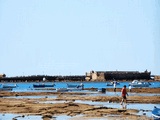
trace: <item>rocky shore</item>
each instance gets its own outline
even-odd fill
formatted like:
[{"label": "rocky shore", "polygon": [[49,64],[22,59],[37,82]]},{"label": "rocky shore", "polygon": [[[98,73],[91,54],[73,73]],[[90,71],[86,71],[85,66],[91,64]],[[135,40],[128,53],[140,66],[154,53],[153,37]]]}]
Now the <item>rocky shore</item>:
[{"label": "rocky shore", "polygon": [[[43,120],[56,120],[56,117],[52,117],[54,116],[61,115],[65,115],[72,116],[71,119],[74,120],[76,115],[84,115],[79,117],[78,119],[82,119],[85,120],[99,117],[97,118],[104,118],[114,120],[116,120],[117,115],[120,120],[129,119],[138,120],[136,119],[146,120],[150,120],[153,119],[146,116],[140,115],[136,115],[139,111],[135,109],[129,109],[115,108],[100,106],[73,102],[77,100],[86,101],[92,101],[92,102],[96,101],[103,102],[116,103],[120,103],[122,97],[118,96],[107,96],[107,94],[103,96],[95,95],[97,96],[90,95],[89,93],[81,92],[82,93],[74,92],[63,92],[65,93],[57,92],[6,92],[2,91],[4,92],[0,92],[0,113],[14,113],[26,116],[27,115],[41,115]],[[160,96],[158,95],[156,96],[128,96],[128,103],[148,103],[148,104],[152,103],[159,104],[160,102]],[[133,89],[132,93],[133,92],[144,93],[159,93],[160,89],[160,88],[143,88],[139,89]],[[36,98],[37,97],[31,98],[26,98],[22,96],[44,96],[46,97]],[[55,98],[50,98],[47,96],[55,95],[57,97]],[[111,89],[107,89],[107,91],[113,91],[113,89],[109,88]],[[54,103],[45,103],[48,101],[52,101]],[[21,96],[22,98],[18,98],[18,96]],[[117,91],[121,91],[118,88]]]}]

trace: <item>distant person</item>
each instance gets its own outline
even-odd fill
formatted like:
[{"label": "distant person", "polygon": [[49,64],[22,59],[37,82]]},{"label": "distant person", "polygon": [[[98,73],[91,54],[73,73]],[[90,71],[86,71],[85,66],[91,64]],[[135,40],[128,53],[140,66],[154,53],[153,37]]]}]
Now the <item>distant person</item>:
[{"label": "distant person", "polygon": [[114,91],[115,93],[116,91],[116,82],[113,83]]},{"label": "distant person", "polygon": [[82,82],[80,85],[82,89],[83,91],[84,89],[84,84]]},{"label": "distant person", "polygon": [[43,82],[47,81],[46,80],[45,76],[44,78],[43,76]]},{"label": "distant person", "polygon": [[126,91],[126,86],[125,84],[121,91],[122,99],[121,104],[122,106],[124,102],[125,103],[127,104],[127,99],[126,94],[128,97],[127,89]]},{"label": "distant person", "polygon": [[132,88],[131,85],[129,85],[129,89],[130,93]]}]

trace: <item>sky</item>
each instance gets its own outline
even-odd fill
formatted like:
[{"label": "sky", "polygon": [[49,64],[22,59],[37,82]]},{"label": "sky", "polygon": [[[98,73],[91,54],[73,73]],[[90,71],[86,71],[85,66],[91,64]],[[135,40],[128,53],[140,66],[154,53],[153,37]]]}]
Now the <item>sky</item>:
[{"label": "sky", "polygon": [[98,71],[138,71],[143,72],[146,70],[151,71],[151,74],[156,75],[160,75],[160,0],[0,0],[0,49],[1,53],[0,62],[0,73],[4,73],[8,76],[17,76],[40,75],[83,75],[91,70]]}]

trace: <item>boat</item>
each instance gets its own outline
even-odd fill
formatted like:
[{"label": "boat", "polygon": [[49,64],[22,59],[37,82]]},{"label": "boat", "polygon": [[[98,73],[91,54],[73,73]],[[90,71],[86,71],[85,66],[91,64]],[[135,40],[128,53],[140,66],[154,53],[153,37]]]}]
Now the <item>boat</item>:
[{"label": "boat", "polygon": [[13,88],[0,88],[0,91],[12,91]]},{"label": "boat", "polygon": [[83,90],[84,86],[82,82],[81,84],[67,84],[67,88],[57,88],[56,91],[58,92],[62,92],[75,91],[79,91]]},{"label": "boat", "polygon": [[66,88],[57,88],[56,91],[59,92],[67,92],[69,90]]},{"label": "boat", "polygon": [[72,87],[74,88],[67,88],[68,91],[79,91],[83,90],[82,87],[76,88]]},{"label": "boat", "polygon": [[157,108],[156,105],[152,111],[152,117],[153,115],[154,120],[160,120],[160,108]]},{"label": "boat", "polygon": [[73,87],[71,88],[75,87],[75,88],[79,86],[80,85],[71,84],[67,84],[67,87]]},{"label": "boat", "polygon": [[8,84],[2,84],[2,88],[16,88],[17,86],[17,84],[12,84],[14,85]]},{"label": "boat", "polygon": [[40,83],[38,84],[33,84],[33,87],[36,88],[49,87],[54,87],[56,85],[54,84],[48,84]]},{"label": "boat", "polygon": [[74,88],[79,88],[83,89],[84,88],[84,84],[82,83],[78,84],[67,84],[67,88],[69,89]]},{"label": "boat", "polygon": [[113,83],[106,83],[107,86],[113,86]]},{"label": "boat", "polygon": [[73,88],[69,87],[71,88],[57,88],[56,91],[59,92],[63,92],[76,91],[81,91],[83,89],[81,88],[77,88],[71,87]]},{"label": "boat", "polygon": [[134,80],[130,83],[128,84],[131,85],[133,87],[149,87],[149,85],[152,85],[148,82],[141,81],[135,80]]},{"label": "boat", "polygon": [[105,84],[108,86],[113,86],[114,84],[119,85],[120,85],[120,83],[116,81],[113,81]]},{"label": "boat", "polygon": [[68,91],[80,91],[84,89],[84,84],[82,83],[78,84],[77,85],[75,84],[67,84],[67,87]]}]

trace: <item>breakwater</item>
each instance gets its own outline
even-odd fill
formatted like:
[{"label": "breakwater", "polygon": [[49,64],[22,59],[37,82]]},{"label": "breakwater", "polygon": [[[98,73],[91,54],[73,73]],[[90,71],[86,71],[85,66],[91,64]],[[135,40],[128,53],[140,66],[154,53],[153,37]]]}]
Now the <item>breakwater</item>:
[{"label": "breakwater", "polygon": [[34,76],[27,76],[13,77],[8,77],[0,78],[0,82],[48,82],[63,81],[83,81],[85,80],[85,76],[81,75],[69,76],[54,76],[40,75],[36,75]]},{"label": "breakwater", "polygon": [[142,72],[136,71],[92,71],[88,73],[87,73],[84,75],[73,75],[63,76],[61,75],[57,76],[41,75],[23,76],[13,77],[9,77],[3,76],[5,77],[0,77],[0,82],[45,82],[52,82],[59,81],[57,82],[66,81],[103,81],[116,80],[120,80],[120,81],[124,80],[128,81],[136,79],[140,80],[151,80],[152,78],[151,72],[146,71]]}]

